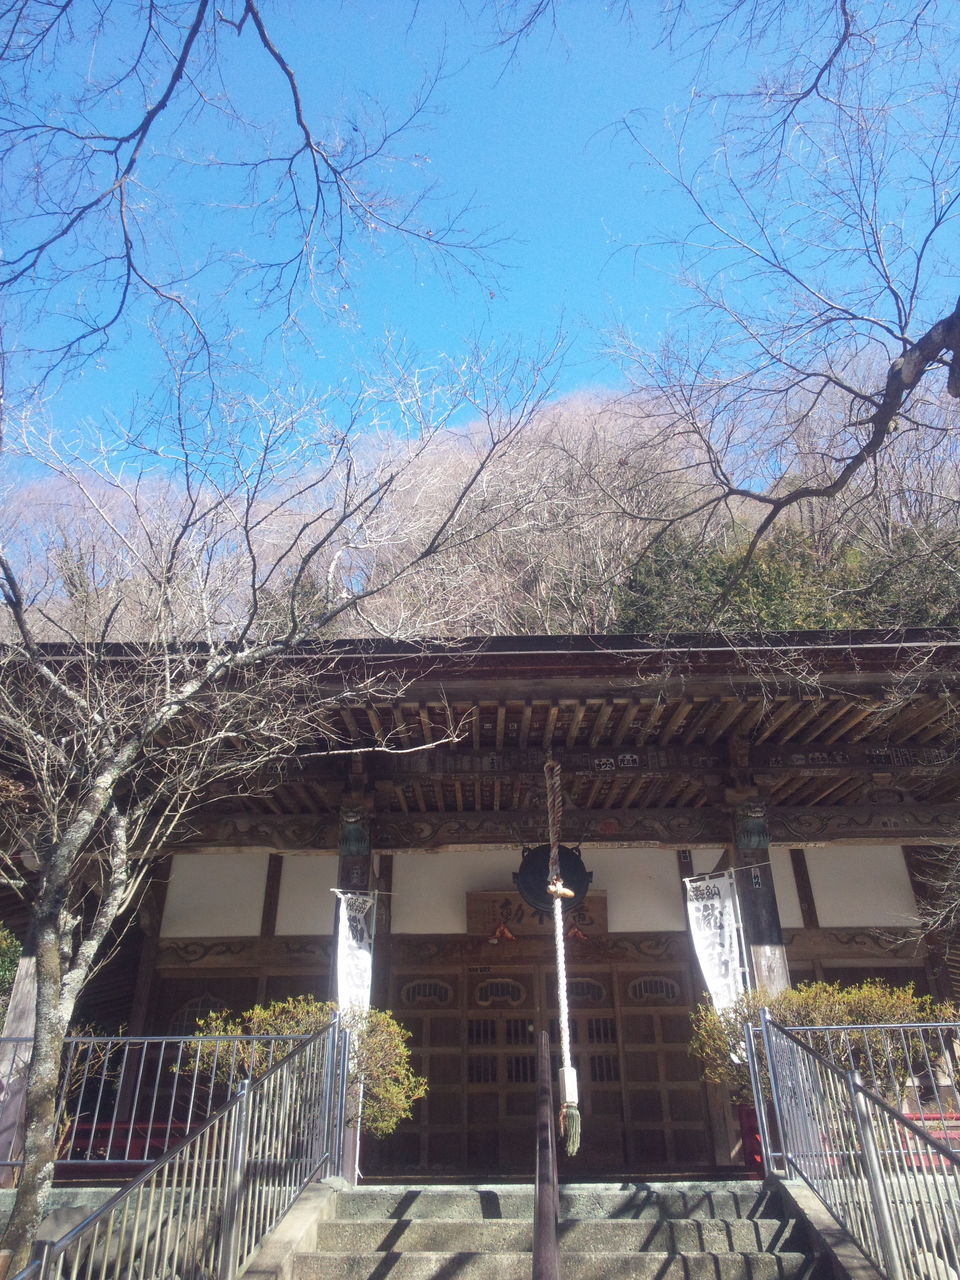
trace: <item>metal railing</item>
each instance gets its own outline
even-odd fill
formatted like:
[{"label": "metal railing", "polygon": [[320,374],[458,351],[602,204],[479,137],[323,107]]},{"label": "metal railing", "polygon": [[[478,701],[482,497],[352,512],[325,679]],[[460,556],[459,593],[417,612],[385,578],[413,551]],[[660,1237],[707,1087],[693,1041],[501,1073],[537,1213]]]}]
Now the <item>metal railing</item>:
[{"label": "metal railing", "polygon": [[[960,1022],[933,1023],[790,1026],[791,1033],[843,1071],[856,1071],[866,1087],[953,1150],[960,1151]],[[755,1096],[769,1102],[770,1095],[760,1026],[748,1030],[756,1069],[752,1080]],[[762,1134],[767,1117],[765,1108],[758,1107],[758,1120]]]},{"label": "metal railing", "polygon": [[33,1041],[28,1037],[0,1037],[0,1100],[5,1097],[25,1071],[28,1064]]},{"label": "metal railing", "polygon": [[[761,1027],[776,1129],[767,1122],[765,1106],[758,1107],[768,1164],[787,1176],[798,1175],[815,1193],[875,1266],[893,1280],[910,1280],[960,1271],[960,1156],[865,1086],[858,1073],[831,1062],[793,1031],[773,1022],[765,1010]],[[747,1037],[756,1085],[762,1085],[762,1069],[757,1060],[754,1036]]]},{"label": "metal railing", "polygon": [[960,1145],[960,1131],[955,1139],[950,1127],[960,1129],[960,1022],[925,1024],[890,1024],[793,1028],[797,1036],[832,1062],[859,1073],[865,1085],[926,1129],[935,1126],[943,1142],[948,1137],[947,1145]]},{"label": "metal railing", "polygon": [[538,1053],[537,1134],[534,1205],[533,1262],[532,1268],[533,1280],[560,1280],[558,1230],[560,1201],[552,1083],[549,1034],[545,1031],[540,1034]]},{"label": "metal railing", "polygon": [[[71,1036],[66,1039],[62,1061],[57,1111],[58,1163],[69,1166],[104,1161],[142,1165],[153,1160],[199,1128],[250,1076],[261,1074],[305,1037],[258,1036],[178,1037]],[[4,1099],[16,1097],[15,1080],[27,1069],[30,1041],[0,1040],[0,1064],[11,1064],[0,1081],[0,1132],[4,1123]],[[19,1165],[18,1151],[0,1148],[0,1167]]]},{"label": "metal railing", "polygon": [[349,1040],[336,1021],[319,1034],[304,1041],[215,1112],[195,1134],[181,1142],[93,1214],[59,1240],[39,1246],[41,1253],[15,1280],[117,1280],[122,1277],[234,1280],[307,1183],[340,1170]]},{"label": "metal railing", "polygon": [[14,1168],[20,1163],[24,1130],[26,1075],[32,1049],[32,1041],[28,1038],[0,1038],[0,1186],[7,1187],[12,1185],[15,1179]]}]

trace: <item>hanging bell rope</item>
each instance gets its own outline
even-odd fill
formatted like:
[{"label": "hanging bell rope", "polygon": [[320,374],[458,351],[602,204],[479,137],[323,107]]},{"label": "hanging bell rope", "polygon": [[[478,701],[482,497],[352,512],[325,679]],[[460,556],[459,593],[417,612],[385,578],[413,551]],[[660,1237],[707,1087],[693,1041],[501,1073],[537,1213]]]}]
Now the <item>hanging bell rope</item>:
[{"label": "hanging bell rope", "polygon": [[580,1148],[581,1120],[578,1104],[578,1089],[576,1073],[571,1061],[569,1015],[563,927],[563,899],[575,897],[574,891],[564,886],[559,867],[559,847],[562,812],[562,792],[559,763],[549,757],[544,767],[546,785],[548,826],[550,849],[547,890],[553,899],[553,913],[555,944],[557,961],[557,976],[561,1049],[561,1068],[559,1074],[560,1098],[560,1133],[565,1139],[567,1156],[574,1156]]}]

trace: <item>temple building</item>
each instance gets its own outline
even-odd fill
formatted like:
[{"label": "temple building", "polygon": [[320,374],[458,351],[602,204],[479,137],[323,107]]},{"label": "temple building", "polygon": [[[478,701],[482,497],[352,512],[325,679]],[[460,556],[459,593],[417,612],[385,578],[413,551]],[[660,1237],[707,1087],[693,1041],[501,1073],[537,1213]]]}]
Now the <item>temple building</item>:
[{"label": "temple building", "polygon": [[960,828],[960,767],[956,755],[960,636],[919,633],[809,633],[750,639],[681,638],[662,648],[640,637],[524,637],[421,646],[339,642],[331,647],[329,689],[381,688],[381,694],[341,697],[326,753],[298,756],[243,796],[215,799],[158,865],[137,922],[85,998],[85,1017],[124,1023],[129,1033],[184,1034],[204,1012],[303,993],[330,994],[339,889],[376,892],[372,999],[402,1020],[430,1089],[413,1120],[362,1153],[364,1173],[448,1177],[531,1172],[536,1032],[557,1029],[557,983],[552,921],[522,898],[514,879],[525,851],[548,841],[544,764],[553,758],[562,770],[562,844],[579,853],[592,881],[565,921],[573,1052],[580,1080],[583,1145],[562,1176],[605,1177],[714,1170],[737,1162],[739,1138],[724,1099],[704,1084],[688,1049],[689,1013],[704,991],[685,912],[684,879],[724,867],[739,867],[745,947],[754,974],[767,981],[880,977],[945,997],[954,995],[949,941],[921,934],[925,851],[953,843]]}]

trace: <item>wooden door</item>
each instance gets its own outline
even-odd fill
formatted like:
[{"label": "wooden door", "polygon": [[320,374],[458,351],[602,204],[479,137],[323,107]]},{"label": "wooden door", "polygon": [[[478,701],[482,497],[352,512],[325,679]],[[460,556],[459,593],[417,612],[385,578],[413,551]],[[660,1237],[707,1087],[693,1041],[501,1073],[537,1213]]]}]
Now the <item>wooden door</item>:
[{"label": "wooden door", "polygon": [[[391,1138],[366,1148],[366,1172],[531,1176],[535,1162],[536,1044],[541,1028],[550,1034],[555,1081],[560,1056],[559,1015],[552,948],[527,945],[499,952],[489,963],[434,964],[396,970],[393,983],[393,1009],[410,1032],[416,1068],[429,1079],[429,1092],[414,1117]],[[592,961],[579,956],[567,964],[572,1058],[578,1074],[582,1128],[581,1152],[573,1159],[561,1158],[561,1176],[570,1179],[707,1168],[710,1164],[704,1092],[696,1063],[688,1054],[690,985],[686,966]]]}]

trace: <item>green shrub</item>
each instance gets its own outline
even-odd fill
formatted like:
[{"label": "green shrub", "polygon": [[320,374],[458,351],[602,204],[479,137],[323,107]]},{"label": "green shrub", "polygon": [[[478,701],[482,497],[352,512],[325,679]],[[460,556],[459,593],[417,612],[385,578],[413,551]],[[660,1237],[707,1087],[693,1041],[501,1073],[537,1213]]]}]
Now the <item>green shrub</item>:
[{"label": "green shrub", "polygon": [[[413,1104],[426,1093],[426,1080],[412,1072],[407,1042],[410,1034],[386,1011],[351,1009],[341,1017],[352,1038],[348,1098],[356,1099],[362,1085],[361,1129],[377,1137],[392,1133],[400,1121],[411,1116]],[[249,1035],[290,1037],[291,1050],[300,1037],[316,1034],[330,1022],[338,1007],[334,1002],[319,1002],[306,995],[256,1006],[238,1016],[215,1011],[198,1023],[197,1036]],[[266,1049],[251,1046],[246,1064],[249,1075],[258,1075],[267,1067]],[[214,1063],[213,1045],[199,1048],[199,1061]],[[348,1123],[355,1123],[358,1116],[348,1114]]]},{"label": "green shrub", "polygon": [[[761,990],[745,993],[732,1007],[718,1012],[709,1001],[699,1005],[692,1015],[691,1053],[701,1061],[704,1080],[728,1087],[735,1102],[751,1102],[753,1098],[747,1064],[744,1026],[759,1023],[761,1010],[768,1006],[774,1019],[785,1026],[848,1026],[956,1021],[959,1013],[955,1004],[935,1002],[930,996],[917,996],[912,986],[892,987],[878,979],[851,986],[822,982],[804,983],[773,996]],[[864,1034],[845,1037],[855,1068],[868,1076],[872,1050],[895,1074],[905,1079],[910,1070],[909,1052],[891,1051],[889,1042],[876,1034]],[[833,1058],[837,1039],[821,1034],[807,1041],[823,1056]],[[847,1061],[837,1064],[849,1069]]]}]

